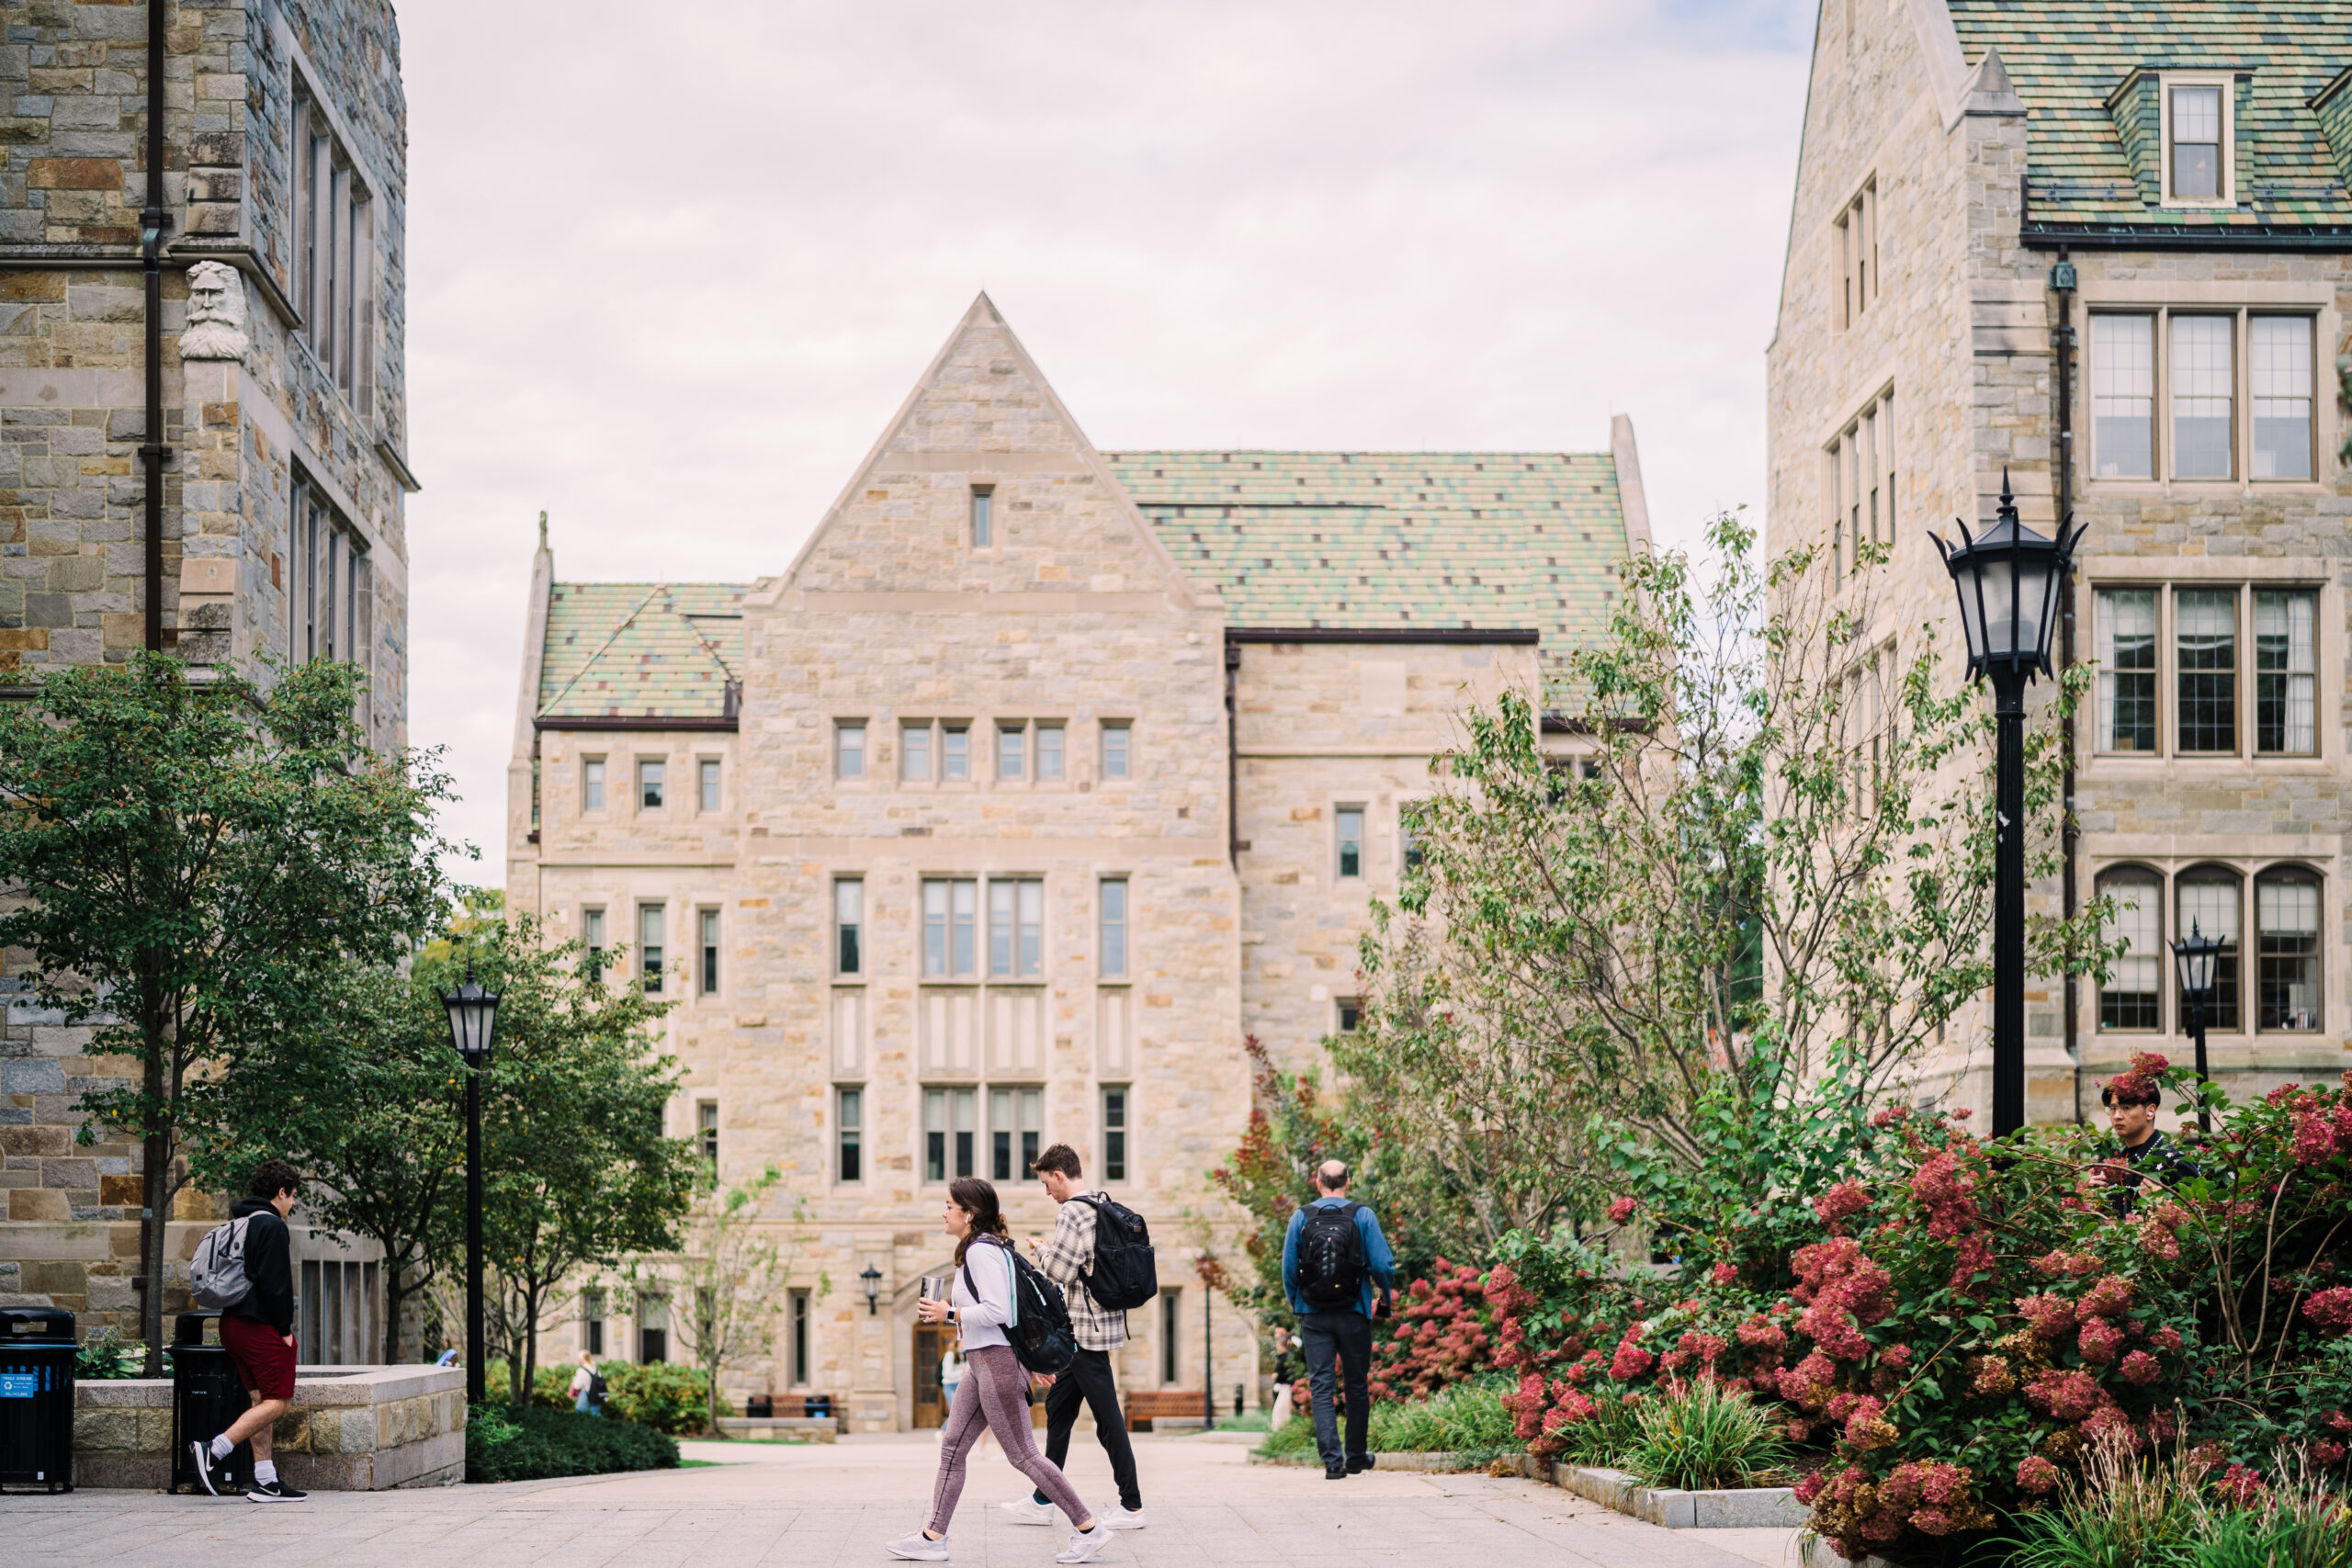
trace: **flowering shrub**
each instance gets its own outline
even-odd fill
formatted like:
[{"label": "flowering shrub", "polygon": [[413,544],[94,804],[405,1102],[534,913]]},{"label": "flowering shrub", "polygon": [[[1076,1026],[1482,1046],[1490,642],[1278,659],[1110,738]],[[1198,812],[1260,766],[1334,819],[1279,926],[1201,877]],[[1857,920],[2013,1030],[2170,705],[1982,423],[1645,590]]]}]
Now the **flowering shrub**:
[{"label": "flowering shrub", "polygon": [[[2195,1173],[2166,1189],[2153,1179],[2127,1199],[2111,1181],[2111,1146],[2095,1133],[2047,1128],[1996,1151],[1971,1135],[1964,1118],[1894,1109],[1865,1118],[1849,1101],[1799,1107],[1808,1148],[1765,1129],[1733,1129],[1719,1176],[1662,1179],[1637,1154],[1627,1160],[1642,1213],[1677,1257],[1669,1277],[1630,1276],[1591,1241],[1507,1237],[1483,1282],[1494,1364],[1515,1375],[1515,1430],[1539,1456],[1576,1455],[1594,1425],[1701,1380],[1750,1394],[1825,1462],[1801,1488],[1819,1532],[1847,1554],[1989,1528],[1996,1512],[2050,1495],[2097,1444],[2143,1453],[2183,1438],[2199,1448],[2216,1501],[2247,1497],[2284,1451],[2327,1469],[2352,1460],[2352,1258],[2335,1224],[2352,1191],[2352,1088],[2298,1088],[2239,1108],[2212,1092],[2217,1129],[2209,1141],[2180,1134]],[[2182,1097],[2186,1074],[2144,1055],[2134,1070]]]}]

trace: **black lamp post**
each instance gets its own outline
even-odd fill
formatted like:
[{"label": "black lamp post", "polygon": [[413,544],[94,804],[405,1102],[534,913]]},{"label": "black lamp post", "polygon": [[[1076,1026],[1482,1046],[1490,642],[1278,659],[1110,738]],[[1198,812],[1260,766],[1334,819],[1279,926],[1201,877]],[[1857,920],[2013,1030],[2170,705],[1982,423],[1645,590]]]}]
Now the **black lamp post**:
[{"label": "black lamp post", "polygon": [[869,1308],[869,1315],[874,1316],[877,1314],[879,1287],[884,1275],[869,1261],[859,1276]]},{"label": "black lamp post", "polygon": [[480,1078],[490,1063],[495,1014],[501,997],[477,985],[469,963],[464,983],[441,998],[447,1007],[453,1043],[467,1066],[467,1348],[468,1397],[469,1404],[482,1404],[485,1395],[482,1193]]},{"label": "black lamp post", "polygon": [[1993,683],[1996,723],[1996,831],[1993,1063],[1993,1134],[1998,1138],[2024,1125],[2024,1020],[2023,690],[2036,676],[2052,673],[2048,653],[2074,547],[2083,530],[2046,537],[2020,525],[2006,471],[1996,520],[1983,535],[1974,536],[1959,522],[1963,545],[1955,549],[1931,534],[1955,584],[1969,649],[1968,677]]},{"label": "black lamp post", "polygon": [[2205,938],[2193,919],[2190,936],[2170,943],[2176,957],[2180,985],[2193,1042],[2199,1096],[2199,1115],[2200,1130],[2210,1133],[2210,1114],[2203,1101],[2208,1080],[2206,1030],[2208,1010],[2214,995],[2219,958],[2233,946],[2229,939]]}]

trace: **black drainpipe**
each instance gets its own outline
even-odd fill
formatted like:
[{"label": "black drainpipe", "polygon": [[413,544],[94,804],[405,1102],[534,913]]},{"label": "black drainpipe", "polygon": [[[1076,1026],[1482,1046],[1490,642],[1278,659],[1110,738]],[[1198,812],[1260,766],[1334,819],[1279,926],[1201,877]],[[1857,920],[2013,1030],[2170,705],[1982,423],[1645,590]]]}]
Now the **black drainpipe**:
[{"label": "black drainpipe", "polygon": [[162,242],[170,221],[165,210],[164,132],[166,21],[165,0],[148,0],[148,33],[146,156],[146,201],[141,215],[140,244],[144,278],[145,401],[141,457],[145,474],[144,539],[144,646],[151,653],[163,651],[164,517],[164,466],[173,454],[164,444],[162,357]]},{"label": "black drainpipe", "polygon": [[[2061,536],[2071,519],[2073,456],[2072,385],[2075,334],[2070,319],[2076,271],[2063,248],[2050,280],[2057,295],[2058,321],[2053,335],[2056,372],[2057,439],[2054,451],[2055,520]],[[2071,720],[2063,728],[2062,901],[2064,917],[2071,921],[2078,908],[2079,824],[2076,805],[2076,750],[2075,725]],[[2074,1076],[2074,1119],[2083,1122],[2078,1008],[2079,976],[2069,971],[2063,979],[2064,1039]],[[2076,661],[2076,613],[2071,566],[2061,586],[2061,675]]]},{"label": "black drainpipe", "polygon": [[1228,761],[1228,792],[1227,800],[1229,863],[1238,871],[1238,856],[1242,846],[1238,835],[1238,676],[1241,661],[1241,650],[1239,645],[1228,641],[1225,646],[1225,704],[1227,720]]}]

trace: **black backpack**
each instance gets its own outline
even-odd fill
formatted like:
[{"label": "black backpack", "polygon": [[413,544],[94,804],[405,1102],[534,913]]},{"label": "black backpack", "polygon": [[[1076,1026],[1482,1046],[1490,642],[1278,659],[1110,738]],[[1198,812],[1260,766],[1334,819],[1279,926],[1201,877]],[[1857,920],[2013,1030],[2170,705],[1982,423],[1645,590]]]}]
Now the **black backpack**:
[{"label": "black backpack", "polygon": [[1156,1260],[1146,1221],[1140,1215],[1099,1193],[1077,1199],[1089,1204],[1096,1217],[1091,1270],[1080,1277],[1090,1297],[1103,1310],[1125,1311],[1140,1307],[1157,1294]]},{"label": "black backpack", "polygon": [[586,1392],[588,1403],[592,1409],[602,1409],[606,1403],[607,1390],[606,1381],[600,1372],[592,1371],[591,1382]]},{"label": "black backpack", "polygon": [[[1019,1363],[1030,1372],[1057,1376],[1068,1370],[1076,1356],[1075,1336],[1063,1291],[1008,1245],[985,1237],[1000,1247],[1012,1266],[1015,1302],[1014,1321],[1003,1329]],[[963,1271],[967,1292],[976,1300],[980,1294],[969,1271],[968,1250]]]},{"label": "black backpack", "polygon": [[1361,1292],[1368,1269],[1363,1241],[1354,1218],[1362,1205],[1351,1201],[1335,1207],[1309,1206],[1299,1237],[1297,1252],[1297,1277],[1300,1294],[1316,1310],[1359,1309]]}]

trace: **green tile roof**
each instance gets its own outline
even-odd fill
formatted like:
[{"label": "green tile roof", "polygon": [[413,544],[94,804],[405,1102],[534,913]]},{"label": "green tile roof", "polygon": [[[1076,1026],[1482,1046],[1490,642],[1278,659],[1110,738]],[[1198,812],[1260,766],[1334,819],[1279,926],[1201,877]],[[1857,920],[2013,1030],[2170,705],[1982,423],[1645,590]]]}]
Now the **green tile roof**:
[{"label": "green tile roof", "polygon": [[1628,547],[1613,462],[1610,456],[1553,453],[1410,453],[1237,451],[1125,451],[1102,455],[1184,571],[1220,588],[1235,626],[1267,628],[1536,630],[1544,663],[1556,677],[1573,648],[1601,638]]},{"label": "green tile roof", "polygon": [[[2026,221],[2030,231],[2075,226],[2165,231],[2313,231],[2352,225],[2342,149],[2331,146],[2322,116],[2310,106],[2352,62],[2352,0],[2178,0],[2156,6],[2127,0],[1947,0],[1963,52],[1972,67],[1994,48],[2030,113]],[[2241,74],[2235,96],[2238,206],[2219,211],[2162,208],[2152,153],[2155,94],[2134,73],[2162,69],[2231,71]]]},{"label": "green tile roof", "polygon": [[537,716],[566,719],[728,716],[727,691],[744,665],[741,602],[749,584],[554,583],[550,589]]}]

